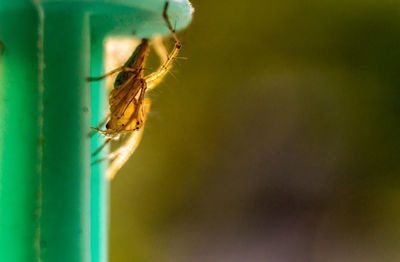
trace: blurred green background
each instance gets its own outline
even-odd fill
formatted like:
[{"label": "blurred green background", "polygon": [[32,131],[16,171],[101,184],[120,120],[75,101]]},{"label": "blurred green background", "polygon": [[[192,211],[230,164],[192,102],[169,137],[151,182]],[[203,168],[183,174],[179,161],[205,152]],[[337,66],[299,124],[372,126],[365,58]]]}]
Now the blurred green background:
[{"label": "blurred green background", "polygon": [[110,252],[111,261],[215,262],[348,261],[400,261],[400,15],[400,3],[390,0],[286,0],[280,1],[246,0],[217,1],[211,0],[191,0],[195,10],[193,23],[179,35],[183,43],[182,56],[188,59],[177,59],[171,74],[151,93],[152,107],[141,145],[132,158],[122,169],[112,183],[111,207]]}]

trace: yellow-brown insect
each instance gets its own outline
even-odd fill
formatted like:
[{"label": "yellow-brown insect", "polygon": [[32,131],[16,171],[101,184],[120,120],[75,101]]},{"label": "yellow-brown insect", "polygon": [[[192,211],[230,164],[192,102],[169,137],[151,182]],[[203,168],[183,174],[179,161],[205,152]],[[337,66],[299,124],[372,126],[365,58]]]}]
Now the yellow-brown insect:
[{"label": "yellow-brown insect", "polygon": [[154,87],[161,82],[163,78],[169,70],[173,60],[177,55],[181,47],[181,43],[177,37],[175,32],[167,16],[168,2],[166,2],[163,13],[163,16],[175,40],[175,45],[172,51],[166,60],[157,71],[147,76],[144,76],[144,67],[149,51],[150,46],[148,39],[143,39],[131,56],[123,66],[112,71],[102,76],[94,78],[89,78],[89,81],[93,81],[100,80],[115,73],[119,73],[114,84],[114,88],[110,94],[109,101],[110,111],[109,115],[104,122],[107,122],[105,131],[98,128],[92,128],[96,131],[108,138],[100,148],[93,153],[95,155],[108,143],[124,134],[131,133],[131,135],[120,149],[108,155],[107,159],[113,159],[107,172],[107,177],[112,178],[133,153],[140,141],[143,130],[144,122],[150,107],[150,101],[144,98],[146,91]]}]

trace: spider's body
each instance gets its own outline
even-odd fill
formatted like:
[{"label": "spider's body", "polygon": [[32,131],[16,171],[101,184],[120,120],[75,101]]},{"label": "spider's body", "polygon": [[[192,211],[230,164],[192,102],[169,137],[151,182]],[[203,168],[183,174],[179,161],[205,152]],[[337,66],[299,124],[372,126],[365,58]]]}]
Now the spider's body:
[{"label": "spider's body", "polygon": [[143,126],[144,118],[144,114],[142,105],[147,85],[143,74],[145,62],[149,52],[149,42],[147,39],[143,39],[132,55],[125,64],[124,67],[133,69],[135,71],[123,71],[119,73],[115,81],[113,89],[110,94],[109,101],[111,117],[106,126],[108,134],[128,132],[138,130]]}]

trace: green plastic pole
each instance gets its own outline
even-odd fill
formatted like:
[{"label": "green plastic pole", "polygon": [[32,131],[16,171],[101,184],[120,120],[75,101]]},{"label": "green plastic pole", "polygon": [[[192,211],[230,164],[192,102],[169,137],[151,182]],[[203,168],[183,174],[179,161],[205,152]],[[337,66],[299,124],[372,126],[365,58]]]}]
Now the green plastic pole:
[{"label": "green plastic pole", "polygon": [[39,34],[40,22],[40,9],[29,1],[19,2],[20,6],[14,6],[1,0],[0,9],[0,38],[6,45],[5,53],[0,56],[0,261],[37,261],[39,243],[38,238],[39,194],[41,150],[40,98],[41,94],[40,77],[40,49],[37,44],[41,41]]},{"label": "green plastic pole", "polygon": [[[106,262],[108,255],[108,207],[109,183],[104,171],[107,167],[107,162],[104,161],[92,166],[91,181],[91,251],[92,261],[101,262]],[[91,95],[92,115],[91,126],[97,126],[103,119],[106,115],[108,106],[107,92],[103,82],[91,82]],[[104,74],[103,61],[103,43],[104,35],[100,32],[92,30],[91,45],[91,75],[98,76]],[[98,135],[94,135],[92,138],[92,146],[91,151],[94,152],[101,146],[103,139]],[[108,150],[104,149],[99,156],[100,158],[104,157]]]},{"label": "green plastic pole", "polygon": [[53,10],[44,6],[45,21],[44,26],[44,60],[45,66],[43,78],[44,91],[43,130],[44,138],[42,180],[42,213],[40,219],[40,236],[41,260],[46,261],[90,261],[90,228],[90,139],[87,134],[90,129],[90,90],[85,78],[89,75],[90,57],[89,18],[79,9],[72,8],[68,10],[58,9]]},{"label": "green plastic pole", "polygon": [[[95,126],[105,114],[107,99],[103,83],[87,83],[86,76],[103,74],[103,41],[106,36],[130,35],[134,33],[137,38],[150,37],[155,33],[169,33],[161,14],[166,0],[122,0],[116,1],[20,0],[8,1],[0,0],[0,38],[6,46],[6,51],[0,58],[0,262],[46,261],[107,262],[107,246],[108,182],[103,175],[107,164],[91,166],[91,152],[101,144],[101,138],[95,137],[91,139],[87,136],[90,126]],[[187,0],[170,1],[169,16],[178,31],[191,21],[191,7]]]}]

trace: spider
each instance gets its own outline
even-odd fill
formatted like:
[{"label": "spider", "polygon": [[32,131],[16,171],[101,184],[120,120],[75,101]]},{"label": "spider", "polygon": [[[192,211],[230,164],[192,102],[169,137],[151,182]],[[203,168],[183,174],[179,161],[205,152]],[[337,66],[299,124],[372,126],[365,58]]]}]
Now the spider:
[{"label": "spider", "polygon": [[[130,136],[121,147],[114,152],[110,153],[105,159],[112,160],[106,174],[109,179],[113,178],[117,172],[130,157],[138,146],[143,132],[143,127],[145,120],[150,108],[150,101],[144,98],[146,91],[153,88],[161,82],[163,78],[168,72],[174,59],[177,55],[182,45],[173,28],[168,17],[167,13],[169,2],[167,1],[164,7],[163,13],[163,17],[175,41],[175,46],[165,61],[156,72],[144,76],[144,66],[150,49],[149,39],[142,39],[140,44],[136,48],[131,56],[124,65],[109,72],[102,76],[93,78],[88,78],[89,81],[97,81],[116,73],[118,74],[114,83],[114,88],[111,92],[109,98],[110,112],[106,119],[98,126],[101,127],[106,123],[106,130],[101,130],[98,128],[91,128],[95,131],[101,134],[107,138],[103,144],[92,154],[96,155],[111,141],[117,139],[122,135],[130,133]],[[96,161],[97,162],[104,160],[104,158]]]}]

